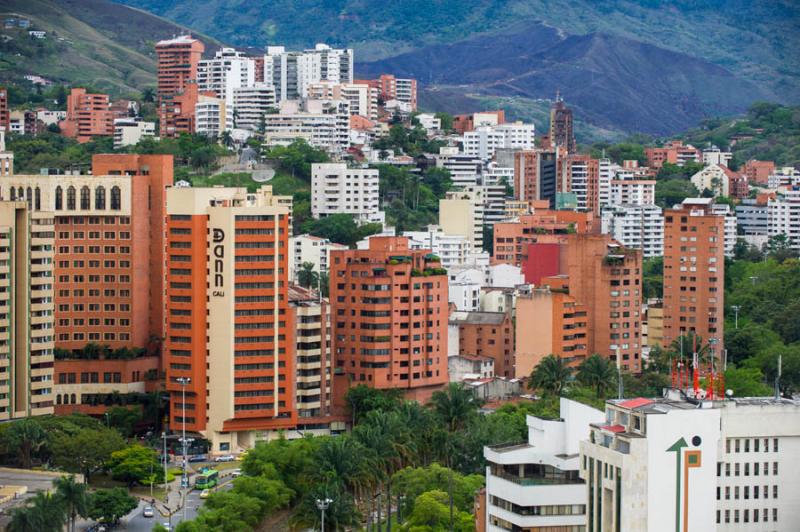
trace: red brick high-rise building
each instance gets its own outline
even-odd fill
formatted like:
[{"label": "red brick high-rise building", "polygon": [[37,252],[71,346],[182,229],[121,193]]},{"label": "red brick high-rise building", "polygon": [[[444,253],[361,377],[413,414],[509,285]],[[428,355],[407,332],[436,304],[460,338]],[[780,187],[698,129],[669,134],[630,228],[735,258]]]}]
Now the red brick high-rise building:
[{"label": "red brick high-rise building", "polygon": [[563,100],[557,95],[556,100],[551,108],[550,117],[549,142],[553,146],[565,148],[569,153],[576,153],[576,140],[574,134],[573,117],[573,113],[571,109],[567,107]]},{"label": "red brick high-rise building", "polygon": [[158,88],[157,93],[159,105],[159,129],[162,137],[173,137],[182,132],[194,133],[194,125],[195,107],[198,99],[197,76],[198,65],[204,51],[203,42],[186,35],[161,41],[156,44]]},{"label": "red brick high-rise building", "polygon": [[403,389],[408,397],[426,401],[432,392],[448,382],[447,341],[448,313],[448,279],[438,258],[426,250],[410,250],[407,237],[372,237],[369,242],[369,249],[332,251],[330,268],[330,295],[333,329],[333,350],[336,366],[336,395],[343,394],[346,387],[361,384],[382,389]]},{"label": "red brick high-rise building", "polygon": [[55,306],[55,347],[72,351],[82,349],[89,343],[108,345],[111,349],[145,347],[151,344],[151,339],[163,337],[164,212],[165,190],[173,181],[172,155],[103,154],[94,156],[92,163],[93,175],[62,175],[57,177],[37,175],[16,175],[0,177],[0,197],[27,201],[33,211],[52,212],[55,218],[54,292]]},{"label": "red brick high-rise building", "polygon": [[225,453],[254,446],[256,439],[271,437],[297,425],[295,335],[294,312],[290,311],[288,297],[288,237],[290,230],[291,207],[284,202],[286,198],[273,196],[268,185],[253,194],[248,194],[245,188],[172,188],[167,192],[166,301],[164,360],[171,403],[171,428],[178,430],[185,420],[187,430],[200,433],[211,442],[211,453]]},{"label": "red brick high-rise building", "polygon": [[67,98],[66,113],[66,118],[59,123],[62,134],[68,137],[74,138],[81,143],[87,142],[97,136],[110,136],[114,134],[113,115],[108,94],[92,93],[87,93],[85,88],[73,88]]},{"label": "red brick high-rise building", "polygon": [[[668,346],[679,337],[695,333],[706,345],[713,337],[716,356],[722,353],[724,333],[724,276],[725,260],[724,251],[725,217],[712,212],[713,198],[692,198],[684,201],[679,209],[664,210],[664,276],[663,280],[664,344]],[[692,346],[684,346],[684,353],[691,353]]]},{"label": "red brick high-rise building", "polygon": [[202,42],[187,35],[160,41],[155,45],[157,59],[157,77],[158,81],[157,96],[161,97],[178,94],[185,89],[187,82],[197,80],[197,71],[198,65],[205,48]]}]

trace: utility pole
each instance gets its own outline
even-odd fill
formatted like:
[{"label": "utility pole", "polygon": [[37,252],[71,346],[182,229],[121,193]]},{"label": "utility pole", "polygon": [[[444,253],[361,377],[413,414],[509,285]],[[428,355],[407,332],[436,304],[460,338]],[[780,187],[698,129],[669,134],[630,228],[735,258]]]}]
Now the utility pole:
[{"label": "utility pole", "polygon": [[181,485],[181,493],[184,494],[182,504],[182,509],[183,521],[186,521],[186,508],[185,493],[188,486],[187,467],[187,452],[186,427],[185,387],[191,382],[191,379],[187,377],[176,378],[182,389],[182,443],[183,459]]},{"label": "utility pole", "polygon": [[741,306],[739,305],[732,305],[731,307],[732,309],[735,313],[735,329],[738,330],[738,315],[741,308]]},{"label": "utility pole", "polygon": [[326,497],[325,499],[316,499],[316,504],[317,508],[321,511],[321,532],[325,532],[325,513],[328,508],[333,501],[332,499]]}]

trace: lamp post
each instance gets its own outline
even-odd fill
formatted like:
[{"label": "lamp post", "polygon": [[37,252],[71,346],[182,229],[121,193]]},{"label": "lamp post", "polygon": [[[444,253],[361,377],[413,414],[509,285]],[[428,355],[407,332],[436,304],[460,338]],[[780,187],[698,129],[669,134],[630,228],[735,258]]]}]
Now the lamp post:
[{"label": "lamp post", "polygon": [[166,432],[162,432],[162,436],[164,444],[163,447],[163,455],[164,477],[165,497],[165,501],[168,505],[168,500],[169,486],[167,482],[167,437]]},{"label": "lamp post", "polygon": [[[181,489],[184,494],[187,486],[188,488],[187,465],[186,417],[185,396],[185,388],[191,381],[191,379],[187,377],[180,377],[175,380],[181,385],[182,391],[182,441],[183,461],[182,468]],[[183,514],[183,520],[186,521],[186,502],[184,499],[182,508]]]},{"label": "lamp post", "polygon": [[109,413],[105,411],[104,416],[106,422],[107,428],[110,428],[109,415]]},{"label": "lamp post", "polygon": [[333,500],[327,497],[323,499],[316,499],[316,504],[317,508],[321,511],[321,532],[325,532],[325,513],[329,506],[333,501]]},{"label": "lamp post", "polygon": [[751,281],[753,286],[755,286],[756,282],[759,278],[758,276],[750,276],[749,278]]},{"label": "lamp post", "polygon": [[735,314],[735,329],[738,330],[738,315],[741,308],[741,306],[739,305],[732,305],[731,307]]}]

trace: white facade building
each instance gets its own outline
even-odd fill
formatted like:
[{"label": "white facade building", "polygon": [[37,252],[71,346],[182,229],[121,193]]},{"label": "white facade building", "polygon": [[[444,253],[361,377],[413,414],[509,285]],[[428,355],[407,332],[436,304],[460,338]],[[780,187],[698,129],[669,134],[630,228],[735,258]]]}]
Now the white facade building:
[{"label": "white facade building", "polygon": [[483,187],[477,186],[471,186],[460,190],[448,191],[444,199],[439,200],[439,225],[447,234],[464,236],[470,239],[473,250],[483,250],[484,204],[484,194]]},{"label": "white facade building", "polygon": [[278,114],[270,114],[265,116],[265,144],[270,145],[288,145],[297,139],[303,139],[311,145],[318,148],[324,149],[334,154],[339,154],[343,152],[349,147],[350,139],[350,132],[349,107],[345,101],[332,101],[304,100],[302,107],[298,101],[281,101]]},{"label": "white facade building", "polygon": [[330,81],[336,83],[353,83],[353,49],[336,49],[324,44],[317,44],[314,49],[308,49],[301,51],[286,51],[284,47],[274,46],[267,47],[267,52],[264,57],[264,82],[272,84],[275,88],[278,101],[295,100],[306,97],[309,85],[323,81]]},{"label": "white facade building", "polygon": [[231,107],[227,105],[225,99],[200,95],[195,107],[195,132],[201,134],[216,137],[220,136],[223,132],[233,129],[233,112]]},{"label": "white facade building", "polygon": [[712,212],[717,215],[725,217],[725,228],[724,241],[725,257],[734,257],[734,249],[737,238],[737,224],[735,212],[731,210],[730,206],[726,204],[714,204],[712,207]]},{"label": "white facade building", "polygon": [[304,263],[310,263],[314,266],[313,271],[320,273],[327,273],[330,265],[330,253],[334,250],[347,250],[348,246],[341,244],[334,243],[327,239],[307,234],[293,236],[289,238],[289,281],[294,282],[297,277],[297,273],[301,270]]},{"label": "white facade building", "polygon": [[409,237],[409,249],[426,249],[440,257],[443,268],[450,268],[457,265],[468,263],[473,251],[470,239],[462,235],[451,235],[444,232],[441,227],[434,225],[430,225],[427,231],[410,231],[404,232],[402,236]]},{"label": "white facade building", "polygon": [[232,106],[234,102],[234,88],[253,86],[255,82],[255,60],[232,48],[222,48],[215,53],[214,58],[200,60],[197,69],[197,81],[199,92],[211,91],[219,98],[224,99],[227,105]]},{"label": "white facade building", "polygon": [[236,128],[257,131],[268,113],[274,113],[277,107],[274,87],[270,84],[264,83],[256,83],[248,86],[237,87],[233,89],[233,98],[234,120]]},{"label": "white facade building", "polygon": [[125,146],[132,146],[138,144],[143,138],[155,136],[155,122],[148,122],[134,118],[122,118],[114,120],[114,148],[116,149]]},{"label": "white facade building", "polygon": [[610,183],[610,200],[609,205],[620,205],[624,204],[635,205],[651,205],[655,203],[655,180],[627,179],[613,179]]},{"label": "white facade building", "polygon": [[56,125],[62,120],[66,119],[66,111],[55,111],[43,109],[37,111],[36,115],[37,121],[41,121],[45,126]]},{"label": "white facade building", "polygon": [[706,166],[715,165],[723,165],[729,168],[729,164],[733,156],[731,152],[722,152],[717,146],[713,146],[710,148],[702,151],[702,161]]},{"label": "white facade building", "polygon": [[593,423],[589,439],[580,445],[581,478],[587,482],[587,516],[590,529],[600,532],[646,530],[652,532],[671,532],[675,530],[760,531],[794,532],[800,520],[800,480],[793,469],[800,456],[800,403],[788,399],[756,398],[729,399],[724,401],[688,400],[672,389],[664,399],[635,399],[607,401],[605,421]]},{"label": "white facade building", "polygon": [[781,187],[790,186],[796,186],[800,185],[800,171],[792,167],[778,167],[768,178],[768,188],[773,190]]},{"label": "white facade building", "polygon": [[598,165],[598,204],[600,208],[611,204],[611,182],[615,177],[618,166],[614,164],[608,159],[600,159]]},{"label": "white facade building", "polygon": [[749,199],[744,199],[735,207],[735,211],[737,226],[737,231],[746,236],[751,235],[768,235],[768,216],[769,208],[767,203],[763,203],[759,204],[757,199]]},{"label": "white facade building", "polygon": [[464,187],[478,184],[483,173],[483,162],[481,157],[459,153],[458,148],[454,147],[442,147],[439,154],[436,157],[436,166],[444,168],[450,171],[453,187]]},{"label": "white facade building", "polygon": [[626,247],[641,249],[645,258],[663,256],[664,234],[664,222],[662,209],[655,205],[632,205],[623,204],[603,208],[601,215],[601,232],[611,236]]},{"label": "white facade building", "polygon": [[691,176],[690,180],[695,187],[702,193],[706,189],[711,191],[717,196],[723,196],[728,197],[730,193],[730,182],[727,168],[718,164],[708,166]]},{"label": "white facade building", "polygon": [[359,168],[350,168],[344,163],[314,163],[312,167],[311,211],[314,218],[318,218],[336,214],[352,214],[358,223],[384,223],[384,213],[379,210],[379,173],[377,169]]},{"label": "white facade building", "polygon": [[767,223],[768,235],[772,237],[780,235],[785,235],[788,239],[793,250],[794,249],[800,251],[800,186],[797,186],[779,191],[775,199],[770,199],[768,203]]},{"label": "white facade building", "polygon": [[441,120],[436,117],[434,113],[421,113],[415,116],[419,122],[421,126],[429,132],[441,130]]},{"label": "white facade building", "polygon": [[488,463],[486,470],[486,532],[503,532],[511,530],[553,530],[573,532],[584,531],[587,517],[587,487],[579,477],[580,462],[578,454],[580,441],[588,437],[591,423],[601,423],[605,416],[601,411],[572,400],[560,398],[560,419],[549,420],[527,415],[528,443],[484,447],[484,456]]},{"label": "white facade building", "polygon": [[480,302],[481,290],[485,282],[485,275],[481,268],[476,267],[460,269],[454,272],[449,271],[448,296],[448,301],[454,305],[457,310],[470,312],[480,310]]},{"label": "white facade building", "polygon": [[521,122],[515,122],[492,126],[478,126],[472,131],[465,133],[463,137],[463,153],[484,160],[492,159],[497,149],[533,149],[535,145],[535,124],[525,124]]},{"label": "white facade building", "polygon": [[356,115],[364,117],[374,121],[378,119],[378,90],[367,85],[362,84],[344,83],[336,83],[328,81],[322,81],[308,85],[307,98],[317,100],[343,100],[349,102],[349,111],[350,115]]}]

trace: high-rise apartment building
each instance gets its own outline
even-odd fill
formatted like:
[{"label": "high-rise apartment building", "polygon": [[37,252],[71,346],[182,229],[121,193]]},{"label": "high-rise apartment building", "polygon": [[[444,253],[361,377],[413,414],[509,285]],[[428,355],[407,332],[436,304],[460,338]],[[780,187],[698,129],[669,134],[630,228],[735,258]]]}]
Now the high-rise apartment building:
[{"label": "high-rise apartment building", "polygon": [[109,107],[110,102],[108,94],[99,94],[87,93],[86,88],[73,88],[67,97],[66,118],[58,124],[63,135],[74,138],[82,143],[90,141],[94,136],[110,136],[114,134],[113,114]]},{"label": "high-rise apartment building", "polygon": [[556,100],[551,108],[550,115],[550,121],[549,140],[552,146],[565,148],[568,153],[575,153],[576,149],[576,140],[574,135],[573,116],[572,110],[566,106],[562,98],[557,95]]},{"label": "high-rise apartment building", "polygon": [[330,305],[327,299],[320,297],[319,292],[290,284],[288,291],[289,308],[296,331],[296,396],[298,430],[305,431],[329,427],[333,393],[332,389],[333,379],[332,371]]},{"label": "high-rise apartment building", "polygon": [[516,199],[526,201],[547,200],[551,208],[555,208],[555,200],[556,194],[559,190],[558,183],[558,151],[552,151],[538,150],[527,150],[516,152],[514,156],[514,190]]},{"label": "high-rise apartment building", "polygon": [[194,132],[212,137],[217,138],[225,131],[233,129],[234,115],[232,106],[226,103],[225,99],[201,94],[196,102],[194,112]]},{"label": "high-rise apartment building", "polygon": [[185,86],[181,94],[163,96],[159,101],[159,131],[161,137],[177,137],[182,133],[195,134],[197,124],[195,110],[200,97],[196,83],[190,81]]},{"label": "high-rise apartment building", "polygon": [[290,267],[289,276],[290,281],[296,282],[298,274],[303,268],[303,265],[307,263],[313,265],[313,270],[319,274],[327,274],[329,270],[331,252],[335,250],[344,250],[349,248],[346,245],[335,243],[326,238],[319,237],[308,234],[303,234],[290,237],[289,256],[289,263]]},{"label": "high-rise apartment building", "polygon": [[363,85],[367,85],[377,90],[380,97],[384,102],[392,100],[396,100],[408,106],[412,112],[417,111],[417,80],[409,78],[405,79],[396,77],[390,74],[381,74],[378,79],[366,80],[356,80],[355,83]]},{"label": "high-rise apartment building", "polygon": [[13,152],[6,151],[5,137],[6,133],[0,128],[0,176],[8,176],[14,174],[14,164],[13,166],[14,156]]},{"label": "high-rise apartment building", "polygon": [[261,82],[257,82],[250,86],[238,87],[233,89],[233,109],[236,111],[233,117],[234,125],[237,129],[245,129],[253,131],[258,131],[264,124],[264,116],[270,112],[274,112],[276,105],[275,89],[272,85]]},{"label": "high-rise apartment building", "polygon": [[698,149],[691,145],[684,145],[682,141],[677,140],[673,140],[660,147],[651,147],[645,148],[645,155],[647,159],[647,166],[655,170],[661,169],[665,163],[676,164],[674,165],[682,166],[688,162],[702,162],[702,152]]},{"label": "high-rise apartment building", "polygon": [[480,186],[469,186],[459,190],[448,191],[443,199],[439,200],[439,225],[445,234],[462,236],[468,239],[474,251],[483,250],[484,207],[484,189]]},{"label": "high-rise apartment building", "polygon": [[352,214],[357,223],[384,223],[384,213],[379,210],[379,175],[377,169],[361,168],[350,168],[344,163],[313,163],[312,170],[311,214],[316,218],[325,217],[336,214]]},{"label": "high-rise apartment building", "polygon": [[614,206],[606,207],[602,210],[601,221],[601,232],[609,235],[626,247],[631,248],[641,249],[645,258],[663,256],[664,232],[664,221],[661,207],[654,205],[639,205],[622,204]]},{"label": "high-rise apartment building", "polygon": [[53,287],[54,220],[52,214],[33,209],[30,201],[0,201],[0,421],[53,413],[54,312]]},{"label": "high-rise apartment building", "polygon": [[788,240],[789,245],[792,249],[800,251],[800,186],[793,186],[779,190],[774,198],[768,200],[767,209],[767,234],[772,237],[784,235]]},{"label": "high-rise apartment building", "polygon": [[269,46],[264,57],[264,74],[263,81],[272,84],[275,88],[277,101],[295,100],[307,97],[307,93],[309,85],[323,81],[329,81],[337,83],[353,83],[353,73],[354,55],[352,49],[336,49],[324,44],[317,44],[314,49],[308,49],[301,51],[288,51],[282,46]]},{"label": "high-rise apartment building", "polygon": [[344,100],[348,102],[350,115],[357,115],[374,121],[378,119],[378,90],[369,85],[358,83],[336,83],[328,81],[322,81],[317,83],[313,83],[309,85],[307,90],[308,98],[319,100]]},{"label": "high-rise apartment building", "polygon": [[[713,198],[691,198],[684,200],[680,207],[664,211],[664,270],[663,293],[664,317],[664,343],[669,345],[681,336],[694,333],[700,337],[704,343],[717,342],[713,348],[718,356],[722,351],[724,328],[724,288],[725,216],[718,215],[713,212]],[[685,346],[686,354],[690,353],[692,346]]]},{"label": "high-rise apartment building", "polygon": [[314,100],[292,101],[284,100],[279,103],[279,113],[265,114],[264,119],[264,137],[267,145],[287,145],[298,139],[302,139],[314,147],[326,150],[330,153],[343,154],[350,145],[350,118],[348,101],[342,100],[332,100],[326,101]]},{"label": "high-rise apartment building", "polygon": [[600,177],[600,164],[598,160],[586,155],[576,154],[569,154],[562,167],[563,179],[558,191],[569,192],[576,195],[578,210],[592,212],[598,216],[600,211],[599,193]]},{"label": "high-rise apartment building", "polygon": [[199,60],[197,67],[197,83],[200,93],[211,93],[218,98],[224,100],[227,105],[232,106],[234,102],[234,90],[241,87],[252,87],[255,83],[255,61],[243,53],[231,48],[222,48],[215,53],[214,58]]},{"label": "high-rise apartment building", "polygon": [[211,443],[211,453],[227,452],[254,445],[256,439],[269,438],[275,431],[294,427],[297,419],[296,386],[295,330],[288,302],[288,236],[290,229],[290,209],[281,197],[273,196],[268,185],[252,195],[242,188],[172,188],[167,191],[166,304],[164,359],[171,402],[170,425],[174,428],[186,423],[186,429],[203,434]]},{"label": "high-rise apartment building", "polygon": [[788,532],[796,530],[800,519],[800,507],[797,503],[800,483],[793,466],[800,457],[800,403],[792,400],[763,397],[708,400],[689,400],[678,390],[669,390],[664,398],[613,400],[607,402],[605,420],[592,422],[589,439],[580,443],[580,476],[586,483],[586,529],[601,532],[644,530],[660,532],[707,530],[726,531],[742,530]]},{"label": "high-rise apartment building", "polygon": [[527,124],[520,122],[515,122],[492,126],[480,126],[463,134],[463,152],[467,155],[477,157],[483,160],[488,160],[494,157],[497,149],[532,150],[535,146],[535,124]]},{"label": "high-rise apartment building", "polygon": [[744,174],[746,175],[748,182],[759,185],[767,185],[769,177],[774,171],[776,167],[774,161],[762,161],[751,159],[746,162],[744,166]]},{"label": "high-rise apartment building", "polygon": [[172,155],[103,154],[94,156],[92,162],[93,175],[64,175],[57,177],[38,175],[17,175],[0,178],[0,198],[28,202],[33,212],[51,213],[55,218],[54,293],[56,317],[55,330],[56,346],[62,349],[79,350],[89,343],[108,345],[112,349],[147,346],[152,337],[163,338],[164,211],[165,191],[173,182]]},{"label": "high-rise apartment building", "polygon": [[369,250],[333,251],[332,256],[330,287],[333,329],[333,347],[337,375],[341,376],[343,386],[362,384],[381,389],[394,388],[404,390],[408,397],[425,400],[442,385],[448,382],[447,349],[448,303],[448,278],[437,257],[424,250],[410,250],[406,237],[374,237],[369,240]]},{"label": "high-rise apartment building", "polygon": [[458,355],[474,355],[482,357],[488,357],[493,360],[494,375],[510,378],[514,378],[514,326],[510,312],[474,312],[456,312],[450,319],[449,323],[458,327],[459,332]]},{"label": "high-rise apartment building", "polygon": [[186,34],[172,39],[159,41],[155,46],[157,58],[157,77],[158,81],[157,96],[161,97],[175,95],[184,91],[188,82],[192,81],[196,82],[198,78],[198,66],[205,48],[202,42]]}]

